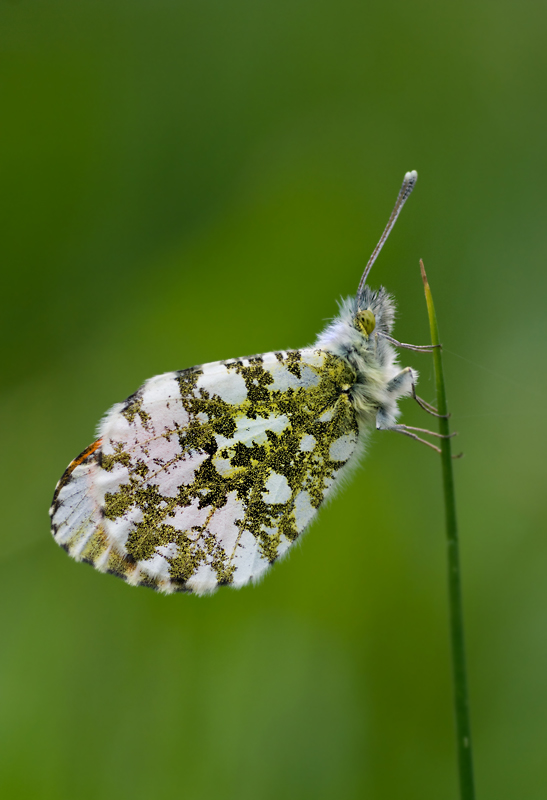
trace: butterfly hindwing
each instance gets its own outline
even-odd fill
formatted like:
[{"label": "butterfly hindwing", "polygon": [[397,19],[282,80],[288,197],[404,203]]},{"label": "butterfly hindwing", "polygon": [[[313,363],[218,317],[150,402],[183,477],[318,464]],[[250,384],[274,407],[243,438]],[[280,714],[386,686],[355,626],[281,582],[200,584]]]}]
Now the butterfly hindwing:
[{"label": "butterfly hindwing", "polygon": [[356,378],[346,361],[323,350],[306,349],[213,363],[152,378],[124,403],[114,407],[101,424],[99,446],[69,467],[59,486],[51,513],[55,537],[78,560],[88,560],[101,570],[115,572],[133,584],[145,584],[167,592],[183,590],[204,594],[223,584],[241,586],[257,578],[285,551],[310,522],[356,447],[358,436],[357,417],[346,392]]}]

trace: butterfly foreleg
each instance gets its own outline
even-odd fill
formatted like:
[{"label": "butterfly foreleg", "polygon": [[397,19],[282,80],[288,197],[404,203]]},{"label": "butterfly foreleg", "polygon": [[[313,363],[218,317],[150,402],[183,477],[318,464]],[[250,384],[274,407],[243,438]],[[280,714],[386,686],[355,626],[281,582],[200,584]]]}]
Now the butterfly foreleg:
[{"label": "butterfly foreleg", "polygon": [[432,353],[435,349],[443,347],[441,344],[433,345],[415,345],[407,343],[400,342],[390,335],[383,332],[378,332],[377,335],[385,339],[395,346],[398,347],[418,352]]}]

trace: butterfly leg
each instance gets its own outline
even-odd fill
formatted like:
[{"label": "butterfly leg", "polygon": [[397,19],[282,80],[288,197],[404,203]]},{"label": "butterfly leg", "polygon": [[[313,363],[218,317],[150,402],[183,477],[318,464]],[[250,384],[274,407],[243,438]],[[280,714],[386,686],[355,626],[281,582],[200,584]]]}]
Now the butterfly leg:
[{"label": "butterfly leg", "polygon": [[401,429],[401,432],[414,431],[420,432],[426,434],[439,438],[444,439],[448,439],[458,435],[458,432],[453,432],[449,434],[445,435],[438,432],[432,431],[418,427],[404,425],[399,423],[396,428]]},{"label": "butterfly leg", "polygon": [[[399,424],[385,429],[404,434],[417,441],[424,444],[433,449],[438,453],[442,452],[440,448],[424,439],[417,436],[413,431],[418,431],[438,438],[449,439],[458,435],[457,431],[447,435],[445,435],[425,429]],[[457,459],[462,458],[464,452],[451,456],[452,459]]]},{"label": "butterfly leg", "polygon": [[[417,433],[421,433],[439,438],[451,438],[455,433],[446,436],[430,430],[396,423],[386,410],[379,409],[376,418],[376,426],[378,430],[388,430],[400,433],[424,444],[440,453],[440,448],[417,435]],[[412,396],[423,409],[436,416],[440,416],[435,408],[415,394],[415,376],[413,370],[409,367],[404,369],[393,377],[386,387],[387,393],[397,398],[406,395]]]},{"label": "butterfly leg", "polygon": [[443,418],[447,419],[451,416],[450,413],[444,414],[440,414],[436,408],[420,397],[416,394],[415,390],[415,386],[413,384],[412,389],[412,396],[413,398],[423,410],[432,415],[439,418]]},{"label": "butterfly leg", "polygon": [[[383,337],[396,346],[419,352],[427,352],[431,353],[437,348],[443,347],[440,345],[430,345],[418,346],[400,342],[384,332],[376,334]],[[422,409],[434,416],[442,418],[449,418],[450,414],[443,415],[438,412],[436,408],[420,397],[416,394],[414,381],[412,379],[411,385],[408,392]],[[390,388],[393,383],[395,389],[400,385],[402,374],[408,370],[411,374],[410,368],[407,368],[393,378],[387,388],[388,392],[392,393]]]},{"label": "butterfly leg", "polygon": [[381,412],[378,413],[376,426],[378,430],[385,430],[400,433],[426,445],[440,454],[442,450],[437,446],[418,436],[416,431],[439,438],[451,438],[457,435],[457,433],[453,433],[446,436],[429,430],[401,424],[383,424]]},{"label": "butterfly leg", "polygon": [[382,409],[379,409],[376,418],[376,429],[379,430],[392,431],[404,434],[424,444],[433,449],[437,452],[441,452],[440,448],[424,439],[420,438],[414,431],[415,430],[426,433],[432,433],[421,429],[412,429],[407,426],[394,423],[393,419],[388,412]]},{"label": "butterfly leg", "polygon": [[414,374],[411,368],[407,367],[393,377],[386,387],[388,394],[393,394],[399,397],[403,395],[410,395],[417,402],[420,407],[428,413],[436,417],[449,418],[450,414],[444,415],[440,414],[436,408],[420,397],[416,394]]},{"label": "butterfly leg", "polygon": [[428,413],[438,418],[442,418],[446,419],[450,418],[451,414],[450,413],[444,414],[440,414],[436,408],[420,397],[416,394],[415,390],[415,386],[413,383],[412,390],[412,395],[413,399],[417,402],[420,407]]},{"label": "butterfly leg", "polygon": [[[396,425],[383,429],[395,432],[404,434],[417,441],[426,445],[440,454],[442,450],[437,446],[431,443],[424,439],[419,437],[414,433],[408,430],[406,426]],[[427,431],[428,434],[432,432]]]},{"label": "butterfly leg", "polygon": [[418,352],[423,352],[432,353],[435,349],[443,347],[440,344],[436,345],[413,345],[408,343],[404,343],[397,340],[393,337],[383,332],[379,332],[377,335],[381,336],[391,343],[397,347],[403,348]]}]

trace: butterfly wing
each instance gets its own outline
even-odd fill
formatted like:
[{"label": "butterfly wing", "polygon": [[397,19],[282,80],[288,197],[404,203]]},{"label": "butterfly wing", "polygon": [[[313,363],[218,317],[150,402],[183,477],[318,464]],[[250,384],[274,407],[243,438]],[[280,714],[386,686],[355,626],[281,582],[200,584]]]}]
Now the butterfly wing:
[{"label": "butterfly wing", "polygon": [[213,591],[220,583],[241,586],[260,577],[308,525],[356,449],[358,438],[357,417],[346,393],[356,377],[345,361],[323,350],[306,349],[209,364],[152,378],[124,403],[114,407],[100,425],[100,439],[70,465],[58,486],[52,508],[53,536],[74,558],[91,562],[102,571],[113,572],[133,584],[143,584],[167,592],[183,590],[201,594]]}]

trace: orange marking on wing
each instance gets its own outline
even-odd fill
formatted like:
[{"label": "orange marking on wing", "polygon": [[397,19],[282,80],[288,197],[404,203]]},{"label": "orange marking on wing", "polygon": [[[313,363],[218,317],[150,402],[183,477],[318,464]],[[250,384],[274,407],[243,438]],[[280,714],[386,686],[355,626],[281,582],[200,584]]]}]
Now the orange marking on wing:
[{"label": "orange marking on wing", "polygon": [[67,469],[67,473],[71,472],[79,465],[90,455],[94,452],[100,447],[102,443],[102,439],[98,439],[90,445],[75,459],[70,463]]},{"label": "orange marking on wing", "polygon": [[102,445],[102,440],[98,439],[90,445],[75,459],[69,464],[57,485],[53,500],[52,507],[54,508],[61,490],[69,481],[71,479],[71,475],[75,468],[83,462]]}]

